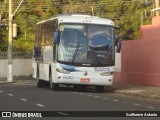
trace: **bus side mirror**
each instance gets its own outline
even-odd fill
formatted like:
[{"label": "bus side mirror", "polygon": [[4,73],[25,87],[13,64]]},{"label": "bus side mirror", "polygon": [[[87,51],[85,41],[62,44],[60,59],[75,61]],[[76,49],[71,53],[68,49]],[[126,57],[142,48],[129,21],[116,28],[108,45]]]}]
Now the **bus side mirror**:
[{"label": "bus side mirror", "polygon": [[121,49],[121,42],[119,41],[118,40],[117,45],[116,52],[119,53],[120,53]]},{"label": "bus side mirror", "polygon": [[116,48],[116,52],[119,53],[120,53],[121,49],[121,45],[120,38],[118,35],[115,35],[115,42],[117,43],[115,43],[117,47]]},{"label": "bus side mirror", "polygon": [[54,44],[59,44],[60,40],[60,33],[57,29],[54,33]]}]

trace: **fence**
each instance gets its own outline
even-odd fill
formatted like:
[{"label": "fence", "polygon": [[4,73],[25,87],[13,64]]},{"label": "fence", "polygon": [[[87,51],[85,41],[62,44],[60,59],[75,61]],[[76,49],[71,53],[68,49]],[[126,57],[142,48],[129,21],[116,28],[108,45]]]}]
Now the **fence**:
[{"label": "fence", "polygon": [[[32,53],[22,52],[13,52],[12,55],[14,59],[19,58],[31,58],[32,57]],[[0,59],[6,59],[7,58],[7,54],[9,53],[6,52],[0,52]]]}]

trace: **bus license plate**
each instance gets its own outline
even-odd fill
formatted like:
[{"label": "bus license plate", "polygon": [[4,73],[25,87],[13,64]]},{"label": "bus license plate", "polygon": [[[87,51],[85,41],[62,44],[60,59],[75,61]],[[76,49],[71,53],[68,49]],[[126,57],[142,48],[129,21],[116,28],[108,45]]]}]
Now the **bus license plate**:
[{"label": "bus license plate", "polygon": [[90,79],[86,78],[81,78],[80,81],[81,82],[89,83],[90,81]]}]

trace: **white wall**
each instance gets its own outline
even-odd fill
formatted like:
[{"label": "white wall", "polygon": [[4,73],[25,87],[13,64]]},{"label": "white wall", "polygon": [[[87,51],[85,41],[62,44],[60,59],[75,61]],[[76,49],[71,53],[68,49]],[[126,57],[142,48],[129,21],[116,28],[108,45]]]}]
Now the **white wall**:
[{"label": "white wall", "polygon": [[[13,59],[13,76],[18,76],[16,77],[21,76],[28,76],[32,75],[32,59]],[[7,78],[8,61],[7,59],[0,59],[0,78]]]},{"label": "white wall", "polygon": [[[31,58],[29,59],[13,59],[13,76],[19,77],[20,75],[20,77],[23,76],[31,76],[32,74],[32,60]],[[6,59],[0,59],[0,78],[7,78],[7,72],[8,64],[8,60]],[[115,66],[115,70],[116,72],[120,72],[121,70],[121,53],[116,53],[116,57],[115,64],[116,62]]]}]

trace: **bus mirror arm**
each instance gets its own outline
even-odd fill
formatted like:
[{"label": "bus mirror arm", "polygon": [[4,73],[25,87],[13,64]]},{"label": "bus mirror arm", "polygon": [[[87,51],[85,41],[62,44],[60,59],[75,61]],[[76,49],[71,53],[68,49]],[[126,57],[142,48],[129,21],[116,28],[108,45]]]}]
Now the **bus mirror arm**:
[{"label": "bus mirror arm", "polygon": [[120,53],[121,49],[121,43],[119,35],[116,34],[115,37],[116,44],[117,48],[116,46],[116,52],[119,53]]},{"label": "bus mirror arm", "polygon": [[54,35],[54,44],[59,44],[60,40],[60,34],[59,30],[57,30],[55,31],[53,37]]}]

